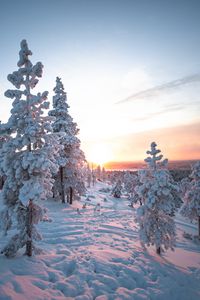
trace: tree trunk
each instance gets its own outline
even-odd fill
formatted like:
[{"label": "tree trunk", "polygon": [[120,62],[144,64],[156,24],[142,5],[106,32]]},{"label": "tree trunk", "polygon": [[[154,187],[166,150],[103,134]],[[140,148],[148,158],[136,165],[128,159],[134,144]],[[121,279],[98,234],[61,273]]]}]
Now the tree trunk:
[{"label": "tree trunk", "polygon": [[69,189],[69,194],[70,198],[69,196],[70,200],[69,198],[69,204],[72,204],[73,200],[73,190],[71,186]]},{"label": "tree trunk", "polygon": [[53,185],[52,190],[52,195],[53,193],[52,197],[54,200],[55,196],[55,187]]},{"label": "tree trunk", "polygon": [[198,234],[200,240],[200,215],[198,218]]},{"label": "tree trunk", "polygon": [[61,189],[61,195],[62,203],[65,203],[65,199],[64,186],[64,181],[63,170],[64,172],[62,165],[60,168],[60,175]]},{"label": "tree trunk", "polygon": [[93,186],[95,185],[95,175],[93,174],[92,178]]},{"label": "tree trunk", "polygon": [[67,203],[71,202],[69,200],[69,191],[67,191]]},{"label": "tree trunk", "polygon": [[33,206],[32,199],[31,201],[30,199],[29,204],[27,208],[27,214],[26,227],[26,231],[28,238],[27,242],[26,243],[26,255],[28,256],[32,256],[32,247],[33,249],[32,242],[32,228]]},{"label": "tree trunk", "polygon": [[32,149],[31,150],[31,143],[27,145],[27,149],[30,153]]},{"label": "tree trunk", "polygon": [[161,253],[161,248],[159,247],[156,249],[156,252],[159,256]]},{"label": "tree trunk", "polygon": [[0,189],[4,188],[3,187],[3,176],[0,176]]},{"label": "tree trunk", "polygon": [[[26,255],[28,256],[32,256],[32,247],[33,249],[32,242],[32,228],[33,206],[33,202],[31,198],[29,201],[29,203],[27,209],[26,227],[26,231],[28,238],[26,244]],[[29,75],[30,74],[26,75],[25,85],[26,91],[26,99],[27,103],[28,103],[30,96],[29,76]],[[29,137],[29,143],[27,146],[27,151],[30,152],[32,151],[31,139]],[[31,112],[30,110],[28,113],[29,117],[32,117]],[[25,67],[28,67],[28,60],[25,64]],[[30,179],[30,176],[28,172],[28,179]]]}]

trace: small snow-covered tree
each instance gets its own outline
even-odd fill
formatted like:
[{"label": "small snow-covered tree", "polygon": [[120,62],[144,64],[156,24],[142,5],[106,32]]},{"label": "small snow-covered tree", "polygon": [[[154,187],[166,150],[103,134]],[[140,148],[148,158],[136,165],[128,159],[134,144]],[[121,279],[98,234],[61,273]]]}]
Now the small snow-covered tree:
[{"label": "small snow-covered tree", "polygon": [[118,180],[112,190],[111,194],[116,198],[120,198],[122,193],[122,184],[121,180]]},{"label": "small snow-covered tree", "polygon": [[6,230],[11,227],[11,216],[15,213],[17,221],[17,225],[18,233],[16,233],[2,251],[6,256],[14,256],[18,250],[26,245],[26,254],[31,256],[33,247],[32,239],[40,239],[40,235],[35,226],[42,218],[42,208],[38,205],[39,200],[43,200],[50,196],[53,184],[52,173],[55,173],[58,168],[57,161],[57,156],[60,149],[58,138],[56,135],[51,133],[50,117],[42,115],[49,106],[49,102],[46,101],[48,92],[39,93],[34,96],[31,91],[36,85],[42,74],[43,65],[39,62],[33,65],[28,57],[33,54],[29,49],[26,40],[22,40],[19,55],[18,70],[8,75],[8,79],[17,89],[5,91],[5,96],[14,100],[12,104],[11,115],[7,123],[0,125],[0,132],[4,132],[9,137],[3,144],[0,154],[1,169],[6,178],[2,193],[2,198],[5,205],[5,208],[1,215],[9,225],[3,228]]},{"label": "small snow-covered tree", "polygon": [[157,146],[154,141],[151,145],[151,150],[146,153],[150,155],[145,160],[149,166],[146,170],[142,170],[138,172],[139,175],[140,185],[135,188],[135,190],[143,205],[138,208],[137,213],[137,218],[140,227],[139,231],[141,243],[148,246],[155,245],[157,253],[160,255],[163,245],[165,249],[171,248],[173,251],[175,244],[175,223],[172,217],[177,209],[180,198],[178,198],[178,194],[179,190],[177,185],[174,181],[168,170],[166,168],[168,161],[168,159],[162,160],[163,155],[159,154],[161,151],[156,148]]},{"label": "small snow-covered tree", "polygon": [[54,89],[55,94],[53,97],[53,109],[49,111],[49,116],[53,116],[55,120],[52,125],[54,133],[63,133],[63,137],[59,140],[63,148],[60,152],[60,157],[58,161],[60,167],[59,170],[54,188],[54,190],[60,193],[62,198],[62,202],[65,203],[65,195],[67,195],[67,200],[71,205],[74,195],[81,195],[85,190],[83,171],[83,169],[85,162],[85,157],[83,152],[80,148],[80,141],[77,136],[79,132],[77,125],[73,120],[68,111],[69,107],[67,100],[67,96],[61,80],[58,76],[56,79],[56,85]]},{"label": "small snow-covered tree", "polygon": [[[131,171],[126,171],[123,178],[124,186],[125,191],[128,193],[129,200],[130,200],[132,205],[140,201],[135,191],[135,187],[139,184],[139,179],[137,175],[130,172]],[[140,204],[142,204],[141,201]]]},{"label": "small snow-covered tree", "polygon": [[124,186],[125,191],[129,194],[132,194],[134,192],[133,179],[135,176],[135,174],[133,178],[133,174],[130,173],[130,171],[126,171],[124,174],[123,180]]},{"label": "small snow-covered tree", "polygon": [[200,240],[200,161],[198,161],[198,162],[194,164],[192,168],[192,172],[190,176],[192,180],[190,183],[187,183],[187,189],[184,196],[183,201],[184,199],[184,203],[180,211],[181,214],[185,217],[189,218],[191,221],[196,220],[198,223],[198,236]]},{"label": "small snow-covered tree", "polygon": [[122,171],[109,171],[109,175],[108,177],[111,184],[114,185],[119,181],[123,182],[121,181],[123,181],[123,176],[124,176]]},{"label": "small snow-covered tree", "polygon": [[106,181],[106,171],[104,166],[102,169],[102,181]]},{"label": "small snow-covered tree", "polygon": [[95,171],[97,180],[101,180],[101,167],[102,166],[98,165]]},{"label": "small snow-covered tree", "polygon": [[183,199],[187,191],[190,187],[191,182],[191,178],[187,177],[183,178],[179,183],[180,193],[180,197]]}]

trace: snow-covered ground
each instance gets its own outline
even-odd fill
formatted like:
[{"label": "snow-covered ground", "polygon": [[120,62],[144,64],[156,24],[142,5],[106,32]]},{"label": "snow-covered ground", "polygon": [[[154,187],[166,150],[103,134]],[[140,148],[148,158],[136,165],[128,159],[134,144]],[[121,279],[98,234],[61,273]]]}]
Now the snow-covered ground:
[{"label": "snow-covered ground", "polygon": [[[71,206],[51,201],[43,203],[49,210],[48,214],[53,222],[42,222],[39,226],[44,238],[39,245],[45,253],[30,258],[25,256],[20,252],[16,258],[8,259],[0,254],[0,300],[55,300],[68,299],[85,300],[94,299],[98,300],[127,299],[135,300],[139,299],[184,300],[193,300],[200,299],[200,244],[182,237],[183,231],[195,233],[196,229],[194,225],[188,223],[182,218],[178,217],[176,222],[178,235],[176,252],[168,251],[160,257],[155,254],[154,248],[143,249],[138,239],[137,225],[134,221],[135,210],[128,206],[129,202],[125,198],[116,199],[100,189],[110,187],[103,183],[99,183],[88,191],[89,201],[83,196],[81,202],[76,202]],[[5,244],[5,237],[0,237],[0,248]],[[100,203],[100,212],[94,209],[97,203]],[[86,202],[86,208],[81,207]]]}]

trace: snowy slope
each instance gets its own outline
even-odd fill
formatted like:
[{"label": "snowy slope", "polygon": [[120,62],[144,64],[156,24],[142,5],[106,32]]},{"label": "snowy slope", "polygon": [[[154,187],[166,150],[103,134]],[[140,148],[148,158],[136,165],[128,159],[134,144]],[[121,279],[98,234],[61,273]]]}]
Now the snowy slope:
[{"label": "snowy slope", "polygon": [[[137,226],[134,221],[135,210],[129,207],[126,198],[116,199],[108,194],[98,190],[109,187],[104,183],[99,183],[88,191],[89,201],[82,197],[82,202],[75,202],[72,206],[64,205],[51,201],[44,203],[49,210],[48,214],[53,222],[43,222],[39,226],[43,236],[40,246],[45,253],[31,258],[25,257],[20,252],[16,258],[8,259],[0,254],[0,300],[12,299],[17,300],[51,300],[72,299],[81,300],[94,299],[98,300],[127,299],[173,299],[192,300],[200,299],[200,245],[182,237],[183,231],[195,232],[195,226],[186,223],[184,219],[177,218],[178,240],[175,252],[168,251],[159,258],[152,247],[145,250],[141,247],[138,237]],[[100,203],[100,212],[94,209],[97,203]],[[0,247],[6,242],[3,236],[0,240]],[[86,202],[86,208],[81,207]]]}]

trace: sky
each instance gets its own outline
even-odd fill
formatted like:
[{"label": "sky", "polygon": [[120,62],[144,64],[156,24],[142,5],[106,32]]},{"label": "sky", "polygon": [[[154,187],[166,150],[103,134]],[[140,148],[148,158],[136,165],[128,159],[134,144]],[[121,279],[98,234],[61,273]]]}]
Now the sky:
[{"label": "sky", "polygon": [[132,161],[143,160],[151,142],[156,141],[164,156],[171,160],[178,159],[200,159],[200,0],[62,0],[47,0],[23,1],[0,0],[0,99],[1,103],[0,118],[3,122],[7,122],[12,104],[10,99],[6,99],[4,92],[8,89],[13,88],[6,76],[16,70],[21,39],[26,39],[33,54],[31,58],[32,64],[41,61],[44,66],[44,71],[36,90],[41,92],[45,90],[49,91],[49,101],[52,101],[53,92],[56,76],[61,77],[68,97],[69,112],[80,129],[81,146],[85,153],[88,160],[102,164],[107,161]]}]

